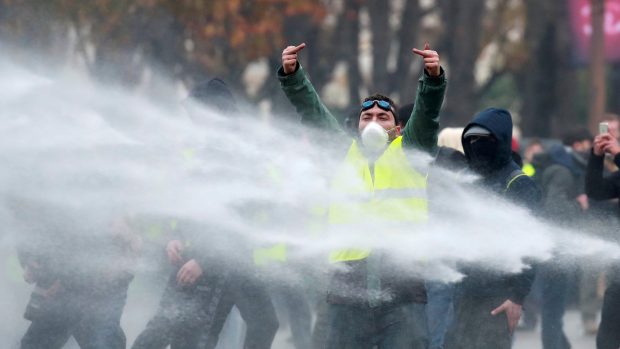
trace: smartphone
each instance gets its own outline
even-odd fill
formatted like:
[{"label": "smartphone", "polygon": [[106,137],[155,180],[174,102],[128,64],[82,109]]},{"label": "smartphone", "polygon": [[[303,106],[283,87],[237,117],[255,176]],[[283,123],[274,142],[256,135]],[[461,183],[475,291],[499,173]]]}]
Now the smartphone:
[{"label": "smartphone", "polygon": [[599,124],[599,134],[605,134],[609,132],[609,129],[608,122],[602,122],[600,123]]}]

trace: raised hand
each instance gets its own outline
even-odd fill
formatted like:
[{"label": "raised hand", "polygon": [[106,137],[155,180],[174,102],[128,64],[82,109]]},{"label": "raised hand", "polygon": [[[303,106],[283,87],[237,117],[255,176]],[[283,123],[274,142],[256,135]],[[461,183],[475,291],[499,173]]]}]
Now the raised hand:
[{"label": "raised hand", "polygon": [[297,46],[287,46],[282,53],[282,65],[284,73],[288,75],[289,74],[294,73],[297,65],[297,55],[301,50],[305,48],[306,44],[303,43]]},{"label": "raised hand", "polygon": [[416,48],[412,49],[413,53],[422,56],[424,60],[425,69],[429,75],[435,77],[439,76],[441,72],[439,56],[437,52],[430,49],[430,44],[426,43],[423,50],[420,50]]},{"label": "raised hand", "polygon": [[620,152],[620,145],[616,139],[608,133],[600,135],[595,137],[593,146],[594,154],[598,156],[602,156],[603,154],[608,153],[614,156]]}]

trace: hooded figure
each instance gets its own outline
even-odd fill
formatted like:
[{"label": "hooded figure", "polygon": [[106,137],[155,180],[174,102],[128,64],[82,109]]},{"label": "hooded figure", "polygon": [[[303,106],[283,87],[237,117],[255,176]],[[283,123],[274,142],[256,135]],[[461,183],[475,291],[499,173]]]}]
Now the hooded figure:
[{"label": "hooded figure", "polygon": [[[464,271],[467,276],[457,287],[455,302],[455,321],[448,335],[446,349],[486,349],[510,349],[512,341],[512,333],[521,315],[521,305],[529,292],[533,281],[534,272],[530,269],[515,275],[494,274],[477,268],[470,268]],[[477,114],[474,119],[463,131],[462,142],[469,168],[481,176],[477,184],[481,187],[501,195],[510,200],[533,210],[537,209],[541,198],[540,191],[532,179],[525,175],[514,161],[511,154],[512,132],[513,125],[510,113],[504,109],[489,108]]]},{"label": "hooded figure", "polygon": [[510,113],[503,109],[489,108],[477,114],[474,119],[463,131],[462,143],[470,169],[482,176],[479,185],[497,193],[504,193],[506,198],[533,210],[537,209],[541,199],[541,195],[539,189],[531,179],[521,173],[521,169],[513,159],[511,150],[513,125]]},{"label": "hooded figure", "polygon": [[197,84],[190,92],[189,96],[196,101],[201,103],[206,106],[222,112],[238,112],[236,100],[224,81],[218,78],[214,78]]},{"label": "hooded figure", "polygon": [[239,108],[236,99],[224,81],[218,78],[214,78],[196,84],[191,90],[184,106],[192,121],[195,123],[206,127],[210,123],[209,113],[206,113],[196,106],[205,107],[213,112],[227,116],[234,116],[239,114]]}]

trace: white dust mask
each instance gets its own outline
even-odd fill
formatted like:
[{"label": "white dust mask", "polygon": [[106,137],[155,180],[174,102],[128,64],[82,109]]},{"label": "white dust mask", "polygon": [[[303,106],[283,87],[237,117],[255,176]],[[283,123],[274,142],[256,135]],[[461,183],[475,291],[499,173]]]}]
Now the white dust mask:
[{"label": "white dust mask", "polygon": [[374,151],[383,151],[387,144],[389,139],[388,132],[381,126],[377,123],[373,121],[368,124],[362,131],[361,136],[362,143],[367,150]]}]

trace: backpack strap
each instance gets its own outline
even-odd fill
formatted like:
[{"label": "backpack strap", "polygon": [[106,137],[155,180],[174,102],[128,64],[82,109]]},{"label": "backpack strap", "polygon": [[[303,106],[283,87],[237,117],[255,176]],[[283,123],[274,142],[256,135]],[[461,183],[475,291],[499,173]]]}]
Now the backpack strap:
[{"label": "backpack strap", "polygon": [[519,178],[524,176],[527,177],[527,176],[521,169],[517,169],[512,172],[508,178],[506,185],[505,192],[507,192],[510,188],[513,183]]}]

